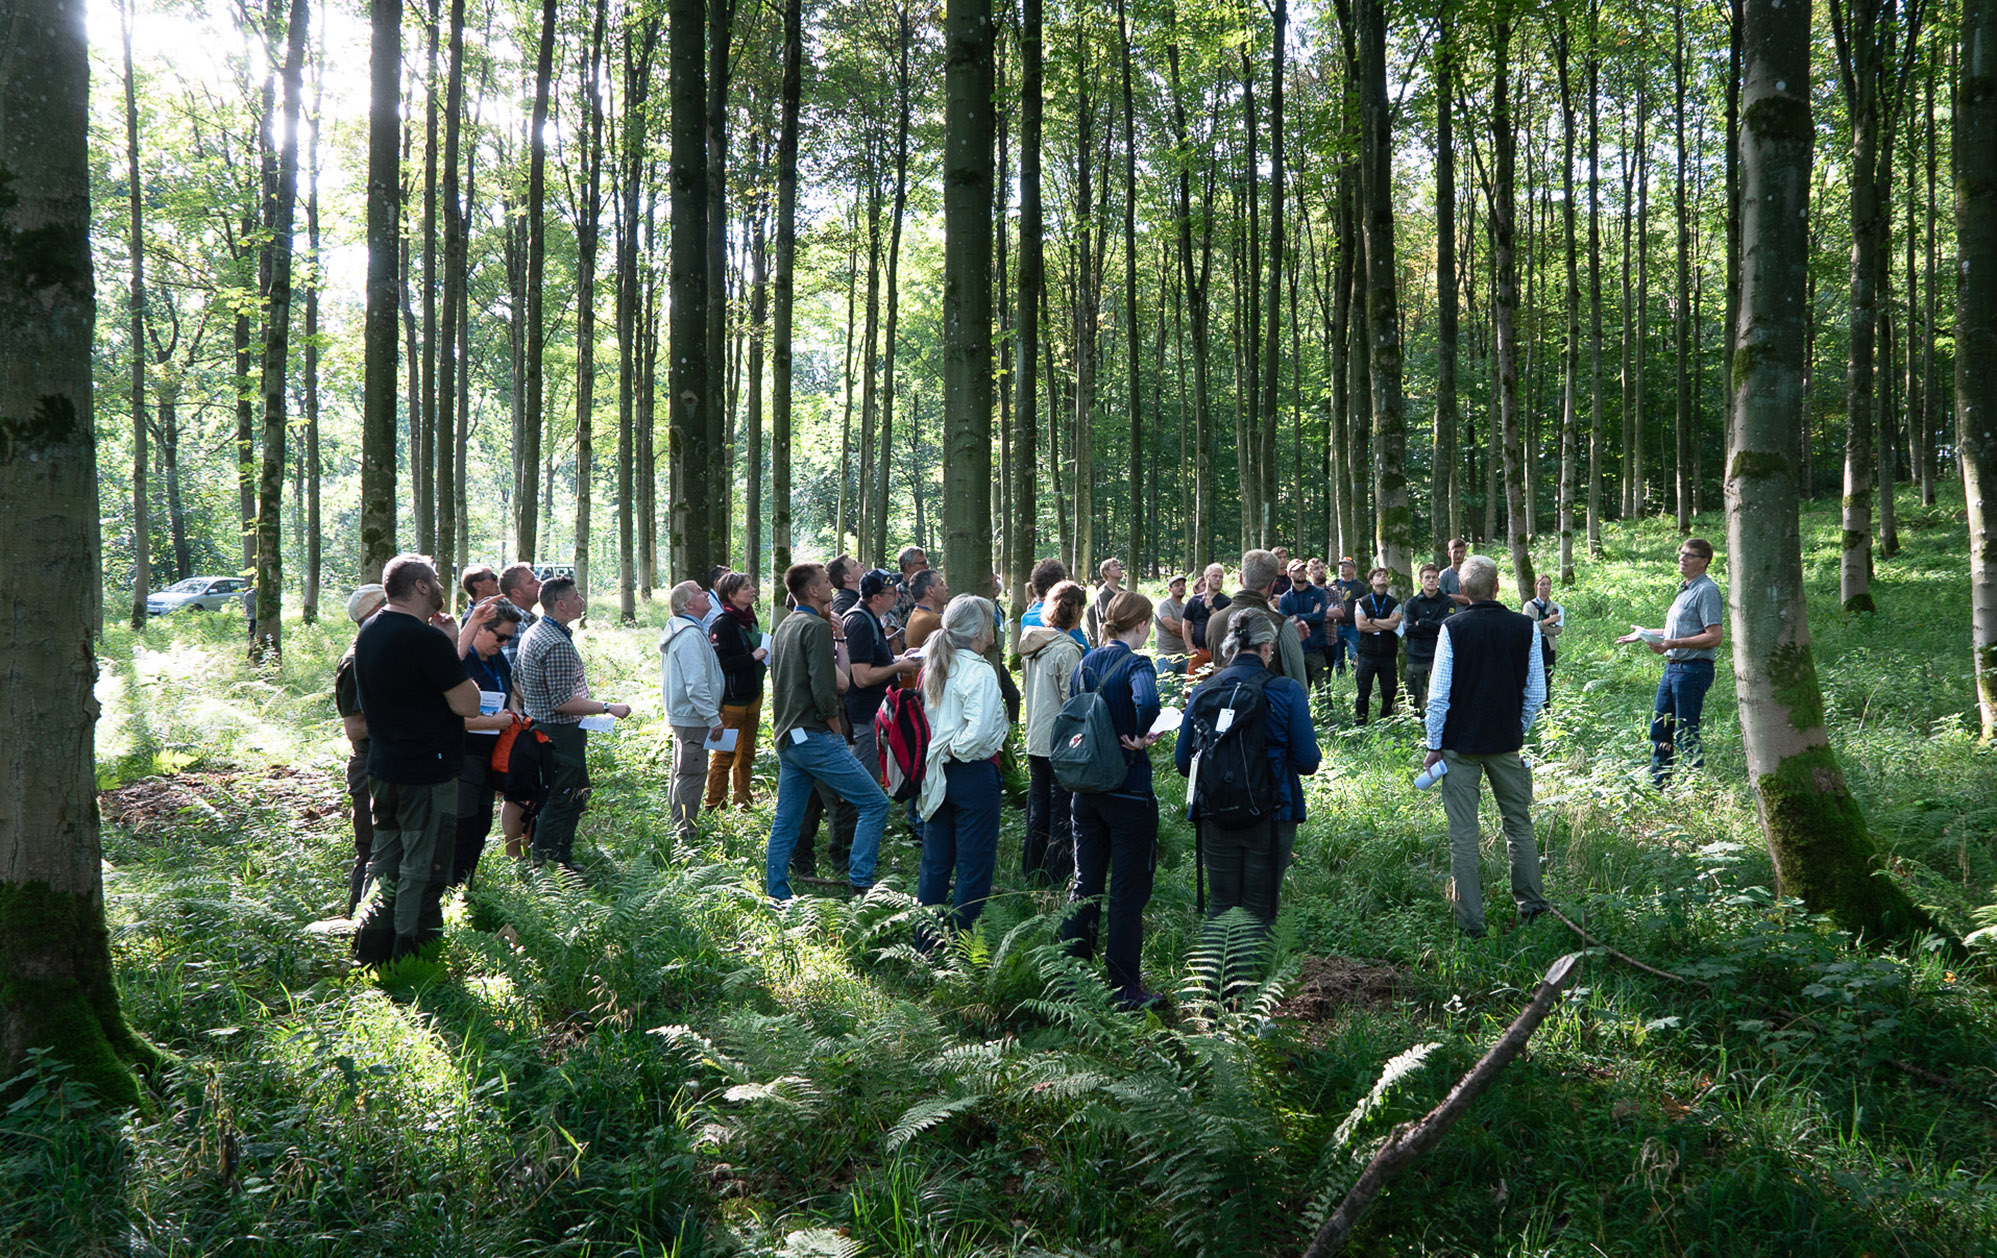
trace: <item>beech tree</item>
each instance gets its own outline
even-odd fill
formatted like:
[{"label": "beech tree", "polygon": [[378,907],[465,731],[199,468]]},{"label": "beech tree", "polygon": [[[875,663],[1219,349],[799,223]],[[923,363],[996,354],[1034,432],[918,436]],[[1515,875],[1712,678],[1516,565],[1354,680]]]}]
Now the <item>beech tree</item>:
[{"label": "beech tree", "polygon": [[1997,512],[1990,499],[1997,491],[1997,0],[1962,0],[1959,78],[1954,118],[1955,208],[1959,283],[1956,326],[1955,411],[1967,504],[1972,626],[1971,644],[1983,739],[1997,739]]},{"label": "beech tree", "polygon": [[383,565],[398,551],[396,511],[397,264],[399,249],[401,19],[402,0],[370,0],[371,45],[367,199],[367,284],[364,341],[363,430],[361,465],[361,527],[363,550],[362,580],[379,581]]}]

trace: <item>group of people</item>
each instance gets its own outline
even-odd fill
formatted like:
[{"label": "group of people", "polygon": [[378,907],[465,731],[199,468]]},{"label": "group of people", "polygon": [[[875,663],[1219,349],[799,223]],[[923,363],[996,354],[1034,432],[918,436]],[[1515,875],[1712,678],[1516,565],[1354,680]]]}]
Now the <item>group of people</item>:
[{"label": "group of people", "polygon": [[[1001,656],[1005,622],[992,600],[952,592],[918,546],[900,552],[896,571],[863,568],[850,557],[793,565],[783,577],[790,610],[772,635],[760,631],[754,578],[721,568],[669,591],[671,619],[660,640],[662,706],[673,737],[670,813],[678,842],[690,844],[700,810],[752,802],[752,771],[766,694],[779,772],[763,884],[773,903],[792,900],[794,876],[816,881],[816,832],[856,893],[872,887],[894,789],[922,846],[917,896],[968,931],[989,897],[996,869],[1005,755],[1012,725],[1021,724],[1029,785],[1021,869],[1029,884],[1066,889],[1060,938],[1085,958],[1100,950],[1117,1000],[1136,1009],[1158,1000],[1141,978],[1143,919],[1154,876],[1160,817],[1149,750],[1164,728],[1159,673],[1193,673],[1174,756],[1196,832],[1209,921],[1239,907],[1264,930],[1273,922],[1306,807],[1302,781],[1322,764],[1309,693],[1352,663],[1363,724],[1375,682],[1391,715],[1401,679],[1424,720],[1424,771],[1438,780],[1448,824],[1457,926],[1471,937],[1484,933],[1476,814],[1482,779],[1489,778],[1510,851],[1511,889],[1522,923],[1546,911],[1530,820],[1531,776],[1520,749],[1547,697],[1564,616],[1545,577],[1518,611],[1497,602],[1498,566],[1454,540],[1448,568],[1423,564],[1419,592],[1399,601],[1381,567],[1360,587],[1350,558],[1330,580],[1324,563],[1257,548],[1244,553],[1231,593],[1221,564],[1210,565],[1186,598],[1186,577],[1172,577],[1162,603],[1122,586],[1121,564],[1107,560],[1089,592],[1054,558],[1035,565],[1016,645],[1019,686]],[[585,719],[621,720],[631,708],[592,697],[570,627],[585,610],[572,579],[537,580],[529,565],[467,570],[462,623],[444,614],[444,590],[428,559],[402,554],[348,601],[359,631],[336,676],[336,700],[355,751],[347,766],[356,837],[349,914],[371,879],[381,889],[356,932],[355,955],[372,963],[409,953],[440,932],[443,890],[473,877],[497,808],[509,855],[567,863],[588,792]],[[1666,786],[1680,758],[1700,764],[1699,722],[1721,632],[1722,597],[1705,571],[1713,549],[1696,537],[1680,547],[1681,589],[1663,628],[1624,635],[1670,657],[1652,725],[1654,780]],[[532,743],[551,767],[537,796],[510,795],[495,750]],[[1073,747],[1104,729],[1111,771],[1076,784]]]}]

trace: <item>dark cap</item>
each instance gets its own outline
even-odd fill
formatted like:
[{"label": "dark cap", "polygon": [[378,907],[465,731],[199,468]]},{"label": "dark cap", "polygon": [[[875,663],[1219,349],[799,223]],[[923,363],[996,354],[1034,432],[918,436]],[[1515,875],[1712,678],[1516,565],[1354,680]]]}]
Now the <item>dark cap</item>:
[{"label": "dark cap", "polygon": [[894,586],[896,574],[883,569],[875,569],[864,574],[860,579],[859,592],[863,599],[871,599]]}]

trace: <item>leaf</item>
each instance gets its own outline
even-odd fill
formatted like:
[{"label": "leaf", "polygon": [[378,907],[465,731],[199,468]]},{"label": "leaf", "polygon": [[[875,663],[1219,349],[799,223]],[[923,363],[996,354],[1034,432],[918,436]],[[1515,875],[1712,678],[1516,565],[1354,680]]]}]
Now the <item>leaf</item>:
[{"label": "leaf", "polygon": [[898,1151],[917,1135],[956,1115],[971,1110],[984,1100],[984,1095],[975,1093],[952,1097],[931,1099],[919,1102],[904,1112],[887,1134],[886,1144],[889,1151]]}]

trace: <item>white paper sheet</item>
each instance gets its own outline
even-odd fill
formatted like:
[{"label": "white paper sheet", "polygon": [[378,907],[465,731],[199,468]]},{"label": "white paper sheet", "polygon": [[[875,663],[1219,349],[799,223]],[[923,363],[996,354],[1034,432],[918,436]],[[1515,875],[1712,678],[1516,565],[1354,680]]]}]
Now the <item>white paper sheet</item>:
[{"label": "white paper sheet", "polygon": [[722,730],[719,738],[710,737],[703,743],[703,750],[710,752],[725,752],[732,753],[737,747],[739,736],[739,730],[730,728]]},{"label": "white paper sheet", "polygon": [[1177,730],[1181,726],[1183,719],[1183,709],[1168,706],[1161,709],[1158,717],[1148,731],[1152,735],[1160,735]]},{"label": "white paper sheet", "polygon": [[584,716],[579,723],[579,727],[584,730],[600,732],[613,730],[616,725],[616,718],[607,713]]}]

